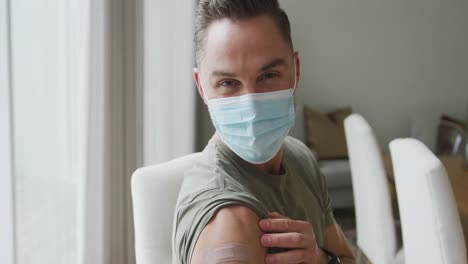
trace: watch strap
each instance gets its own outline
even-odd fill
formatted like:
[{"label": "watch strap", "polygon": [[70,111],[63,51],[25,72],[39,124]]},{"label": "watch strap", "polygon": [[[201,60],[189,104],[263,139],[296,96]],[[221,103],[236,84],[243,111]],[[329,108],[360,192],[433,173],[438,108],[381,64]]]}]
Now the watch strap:
[{"label": "watch strap", "polygon": [[328,264],[339,264],[341,263],[339,257],[334,254],[334,253],[327,250],[323,248],[321,248],[323,252],[327,255],[328,260]]}]

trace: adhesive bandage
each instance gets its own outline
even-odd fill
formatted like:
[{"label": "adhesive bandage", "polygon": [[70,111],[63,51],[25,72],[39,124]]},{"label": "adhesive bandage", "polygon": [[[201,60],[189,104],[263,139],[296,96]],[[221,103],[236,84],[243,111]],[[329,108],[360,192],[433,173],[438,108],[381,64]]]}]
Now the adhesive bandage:
[{"label": "adhesive bandage", "polygon": [[203,253],[203,263],[210,264],[217,264],[232,261],[247,262],[249,257],[248,250],[247,246],[243,244],[227,244],[216,248],[206,249]]}]

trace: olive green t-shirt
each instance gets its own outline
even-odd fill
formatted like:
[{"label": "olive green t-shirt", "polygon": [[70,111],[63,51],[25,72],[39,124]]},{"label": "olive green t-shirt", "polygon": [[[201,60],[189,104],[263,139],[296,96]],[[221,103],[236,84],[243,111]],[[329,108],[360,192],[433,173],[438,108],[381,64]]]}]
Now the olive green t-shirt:
[{"label": "olive green t-shirt", "polygon": [[173,263],[182,264],[189,264],[195,244],[201,232],[217,211],[224,207],[232,205],[241,205],[250,208],[256,212],[261,220],[267,217],[267,213],[274,211],[297,220],[306,220],[312,224],[317,242],[320,247],[324,247],[324,236],[325,228],[335,222],[325,180],[319,169],[318,164],[314,156],[303,143],[291,137],[287,137],[283,146],[282,174],[278,175],[269,174],[255,167],[238,156],[219,139],[213,137],[203,151],[201,157],[194,167],[186,171],[175,210],[173,236]]}]

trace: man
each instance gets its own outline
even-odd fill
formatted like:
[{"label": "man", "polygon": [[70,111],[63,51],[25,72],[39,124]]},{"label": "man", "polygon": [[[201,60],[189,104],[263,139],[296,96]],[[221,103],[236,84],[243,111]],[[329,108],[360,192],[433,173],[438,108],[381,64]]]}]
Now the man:
[{"label": "man", "polygon": [[293,50],[288,17],[280,7],[277,0],[200,0],[196,14],[196,24],[197,66],[194,70],[194,76],[200,95],[208,106],[212,121],[217,131],[202,153],[200,160],[193,168],[186,172],[176,208],[174,224],[173,250],[175,263],[337,263],[354,263],[353,254],[339,226],[335,223],[325,181],[318,168],[317,162],[306,145],[286,135],[294,122],[294,97],[300,75],[299,54]]}]

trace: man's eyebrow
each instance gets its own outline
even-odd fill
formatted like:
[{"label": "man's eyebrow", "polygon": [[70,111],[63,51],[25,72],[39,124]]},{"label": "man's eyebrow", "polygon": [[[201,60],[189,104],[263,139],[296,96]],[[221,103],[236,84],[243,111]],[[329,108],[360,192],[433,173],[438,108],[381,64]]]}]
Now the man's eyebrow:
[{"label": "man's eyebrow", "polygon": [[261,67],[262,68],[258,71],[261,72],[266,71],[272,68],[279,66],[286,66],[287,64],[285,60],[283,59],[276,59]]},{"label": "man's eyebrow", "polygon": [[238,76],[234,73],[227,72],[222,70],[216,70],[214,71],[213,71],[211,75],[214,76],[226,77],[230,77],[233,78]]},{"label": "man's eyebrow", "polygon": [[[260,72],[266,71],[272,68],[279,66],[286,66],[287,64],[285,60],[283,59],[277,58],[279,59],[275,59],[269,63],[261,67],[259,71]],[[211,74],[211,76],[224,77],[228,77],[233,78],[237,77],[237,74],[229,72],[222,70],[214,70]]]}]

